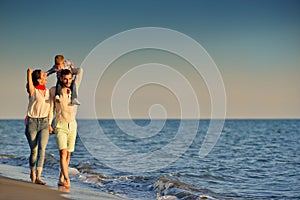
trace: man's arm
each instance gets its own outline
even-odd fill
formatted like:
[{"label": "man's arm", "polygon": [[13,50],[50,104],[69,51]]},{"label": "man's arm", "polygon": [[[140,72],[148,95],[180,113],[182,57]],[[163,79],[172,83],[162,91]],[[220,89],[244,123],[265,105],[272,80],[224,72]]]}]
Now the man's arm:
[{"label": "man's arm", "polygon": [[78,71],[74,81],[75,81],[76,87],[78,91],[79,86],[80,86],[83,74],[83,69],[81,68],[76,68],[77,70]]},{"label": "man's arm", "polygon": [[71,74],[76,76],[78,73],[80,69],[81,68],[70,67],[69,70],[73,73]]}]

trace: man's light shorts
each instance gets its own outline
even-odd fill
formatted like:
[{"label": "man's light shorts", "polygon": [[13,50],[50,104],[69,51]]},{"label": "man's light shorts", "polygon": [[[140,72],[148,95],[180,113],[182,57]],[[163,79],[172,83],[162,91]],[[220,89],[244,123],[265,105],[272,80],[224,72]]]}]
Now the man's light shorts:
[{"label": "man's light shorts", "polygon": [[77,131],[77,125],[76,121],[72,121],[74,122],[57,122],[55,128],[55,132],[56,140],[59,150],[66,149],[67,149],[68,152],[73,152],[75,148],[76,137]]}]

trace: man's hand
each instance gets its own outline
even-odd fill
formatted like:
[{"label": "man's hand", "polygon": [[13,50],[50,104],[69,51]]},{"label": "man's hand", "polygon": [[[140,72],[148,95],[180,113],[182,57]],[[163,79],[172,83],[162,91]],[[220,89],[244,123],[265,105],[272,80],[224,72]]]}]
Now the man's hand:
[{"label": "man's hand", "polygon": [[71,70],[71,71],[73,75],[77,75],[80,69],[81,68],[76,68],[72,67]]}]

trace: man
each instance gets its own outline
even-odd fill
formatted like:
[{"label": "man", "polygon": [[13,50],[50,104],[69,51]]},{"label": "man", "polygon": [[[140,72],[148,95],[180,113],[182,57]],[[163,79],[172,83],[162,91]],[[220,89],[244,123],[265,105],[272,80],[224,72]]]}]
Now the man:
[{"label": "man", "polygon": [[56,87],[52,87],[50,90],[50,101],[49,128],[50,132],[53,132],[52,123],[54,110],[56,114],[55,119],[55,123],[54,132],[56,137],[56,141],[59,149],[60,155],[60,165],[61,169],[59,177],[58,185],[61,186],[70,187],[70,181],[68,171],[70,160],[71,152],[73,152],[75,148],[75,144],[77,132],[77,125],[75,117],[76,117],[77,109],[78,106],[71,103],[71,86],[73,81],[74,81],[78,90],[82,77],[83,70],[81,68],[77,68],[78,72],[74,80],[72,76],[72,72],[67,69],[62,69],[60,78],[61,84],[61,88],[60,101],[55,101],[55,97]]}]

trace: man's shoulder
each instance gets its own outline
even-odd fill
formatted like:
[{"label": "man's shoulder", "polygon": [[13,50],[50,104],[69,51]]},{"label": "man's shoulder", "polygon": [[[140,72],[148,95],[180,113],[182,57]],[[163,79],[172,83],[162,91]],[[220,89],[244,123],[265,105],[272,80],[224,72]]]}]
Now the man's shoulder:
[{"label": "man's shoulder", "polygon": [[54,86],[49,89],[51,95],[52,94],[54,93],[55,94],[56,87]]}]

